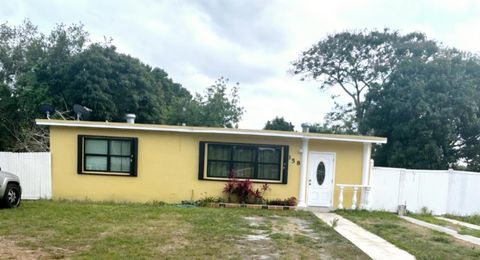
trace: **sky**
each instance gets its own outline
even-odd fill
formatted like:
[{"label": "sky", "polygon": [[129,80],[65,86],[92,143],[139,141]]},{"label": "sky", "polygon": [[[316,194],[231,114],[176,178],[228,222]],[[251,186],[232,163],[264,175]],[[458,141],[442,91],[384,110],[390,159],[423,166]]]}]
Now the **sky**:
[{"label": "sky", "polygon": [[83,23],[93,41],[103,41],[104,37],[111,38],[118,51],[138,58],[149,65],[164,69],[174,81],[180,83],[192,92],[201,92],[222,76],[240,84],[240,103],[246,110],[239,128],[262,129],[267,121],[278,115],[293,123],[298,131],[302,122],[323,122],[324,115],[334,107],[330,96],[343,93],[330,90],[320,91],[318,82],[301,80],[289,72],[292,62],[304,51],[328,35],[347,30],[376,29],[390,28],[405,33],[416,31],[425,32],[429,38],[437,40],[448,46],[472,52],[480,52],[480,0],[392,0],[282,1],[248,0],[161,1],[145,0],[126,1],[90,0],[52,1],[0,0],[0,21],[15,25],[28,18],[43,32],[47,33],[58,23]]}]

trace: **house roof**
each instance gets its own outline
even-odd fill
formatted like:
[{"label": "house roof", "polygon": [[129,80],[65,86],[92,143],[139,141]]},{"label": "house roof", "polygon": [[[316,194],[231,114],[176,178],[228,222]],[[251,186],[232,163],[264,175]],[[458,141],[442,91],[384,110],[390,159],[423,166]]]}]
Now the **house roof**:
[{"label": "house roof", "polygon": [[234,129],[230,128],[200,127],[163,125],[149,124],[106,122],[83,121],[71,120],[60,120],[36,119],[36,124],[46,126],[76,127],[110,129],[136,130],[147,131],[172,132],[190,133],[211,134],[241,135],[246,136],[254,136],[277,137],[298,139],[321,140],[354,142],[367,143],[377,143],[382,144],[387,142],[387,139],[382,137],[352,135],[312,133],[266,130]]}]

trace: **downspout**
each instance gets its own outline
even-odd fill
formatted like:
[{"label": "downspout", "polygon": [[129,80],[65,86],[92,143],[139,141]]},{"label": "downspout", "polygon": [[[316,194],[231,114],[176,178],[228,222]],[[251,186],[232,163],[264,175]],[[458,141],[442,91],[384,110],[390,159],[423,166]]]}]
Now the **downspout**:
[{"label": "downspout", "polygon": [[308,145],[309,141],[306,137],[302,139],[301,158],[301,168],[300,177],[299,188],[298,203],[297,207],[305,207],[307,206],[305,202],[306,186],[307,167],[308,159]]}]

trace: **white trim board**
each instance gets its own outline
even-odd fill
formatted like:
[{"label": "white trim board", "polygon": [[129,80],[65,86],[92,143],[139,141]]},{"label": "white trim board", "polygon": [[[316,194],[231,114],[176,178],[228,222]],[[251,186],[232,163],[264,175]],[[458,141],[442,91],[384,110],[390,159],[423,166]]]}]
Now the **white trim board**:
[{"label": "white trim board", "polygon": [[111,129],[136,130],[150,131],[171,132],[210,134],[223,134],[232,135],[255,136],[277,137],[314,140],[341,141],[347,142],[374,143],[383,144],[387,142],[387,138],[362,136],[328,134],[320,134],[297,132],[266,131],[262,130],[245,130],[222,128],[194,127],[184,126],[171,126],[159,125],[137,124],[121,123],[99,122],[84,121],[64,120],[54,120],[36,119],[36,125],[49,126],[74,127],[92,128]]}]

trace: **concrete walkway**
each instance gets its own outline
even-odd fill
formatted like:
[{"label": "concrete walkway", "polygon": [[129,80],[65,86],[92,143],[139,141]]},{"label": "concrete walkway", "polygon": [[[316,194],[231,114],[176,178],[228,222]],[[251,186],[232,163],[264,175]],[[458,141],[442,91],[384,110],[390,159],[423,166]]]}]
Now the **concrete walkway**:
[{"label": "concrete walkway", "polygon": [[466,227],[467,228],[478,230],[480,230],[480,226],[469,223],[464,222],[453,219],[442,217],[435,216],[437,217],[435,218],[442,220],[447,221],[454,224]]},{"label": "concrete walkway", "polygon": [[334,229],[373,259],[387,259],[391,260],[398,259],[415,259],[415,257],[407,252],[398,248],[380,237],[364,229],[352,222],[334,213],[323,213],[313,212],[316,216],[326,223],[331,226],[335,219],[338,219],[337,223]]},{"label": "concrete walkway", "polygon": [[480,245],[480,238],[468,235],[464,235],[460,234],[455,230],[445,227],[438,225],[433,224],[423,221],[410,217],[405,216],[401,216],[401,218],[405,219],[405,220],[418,225],[429,228],[433,230],[434,230],[448,234],[456,238],[473,244]]}]

